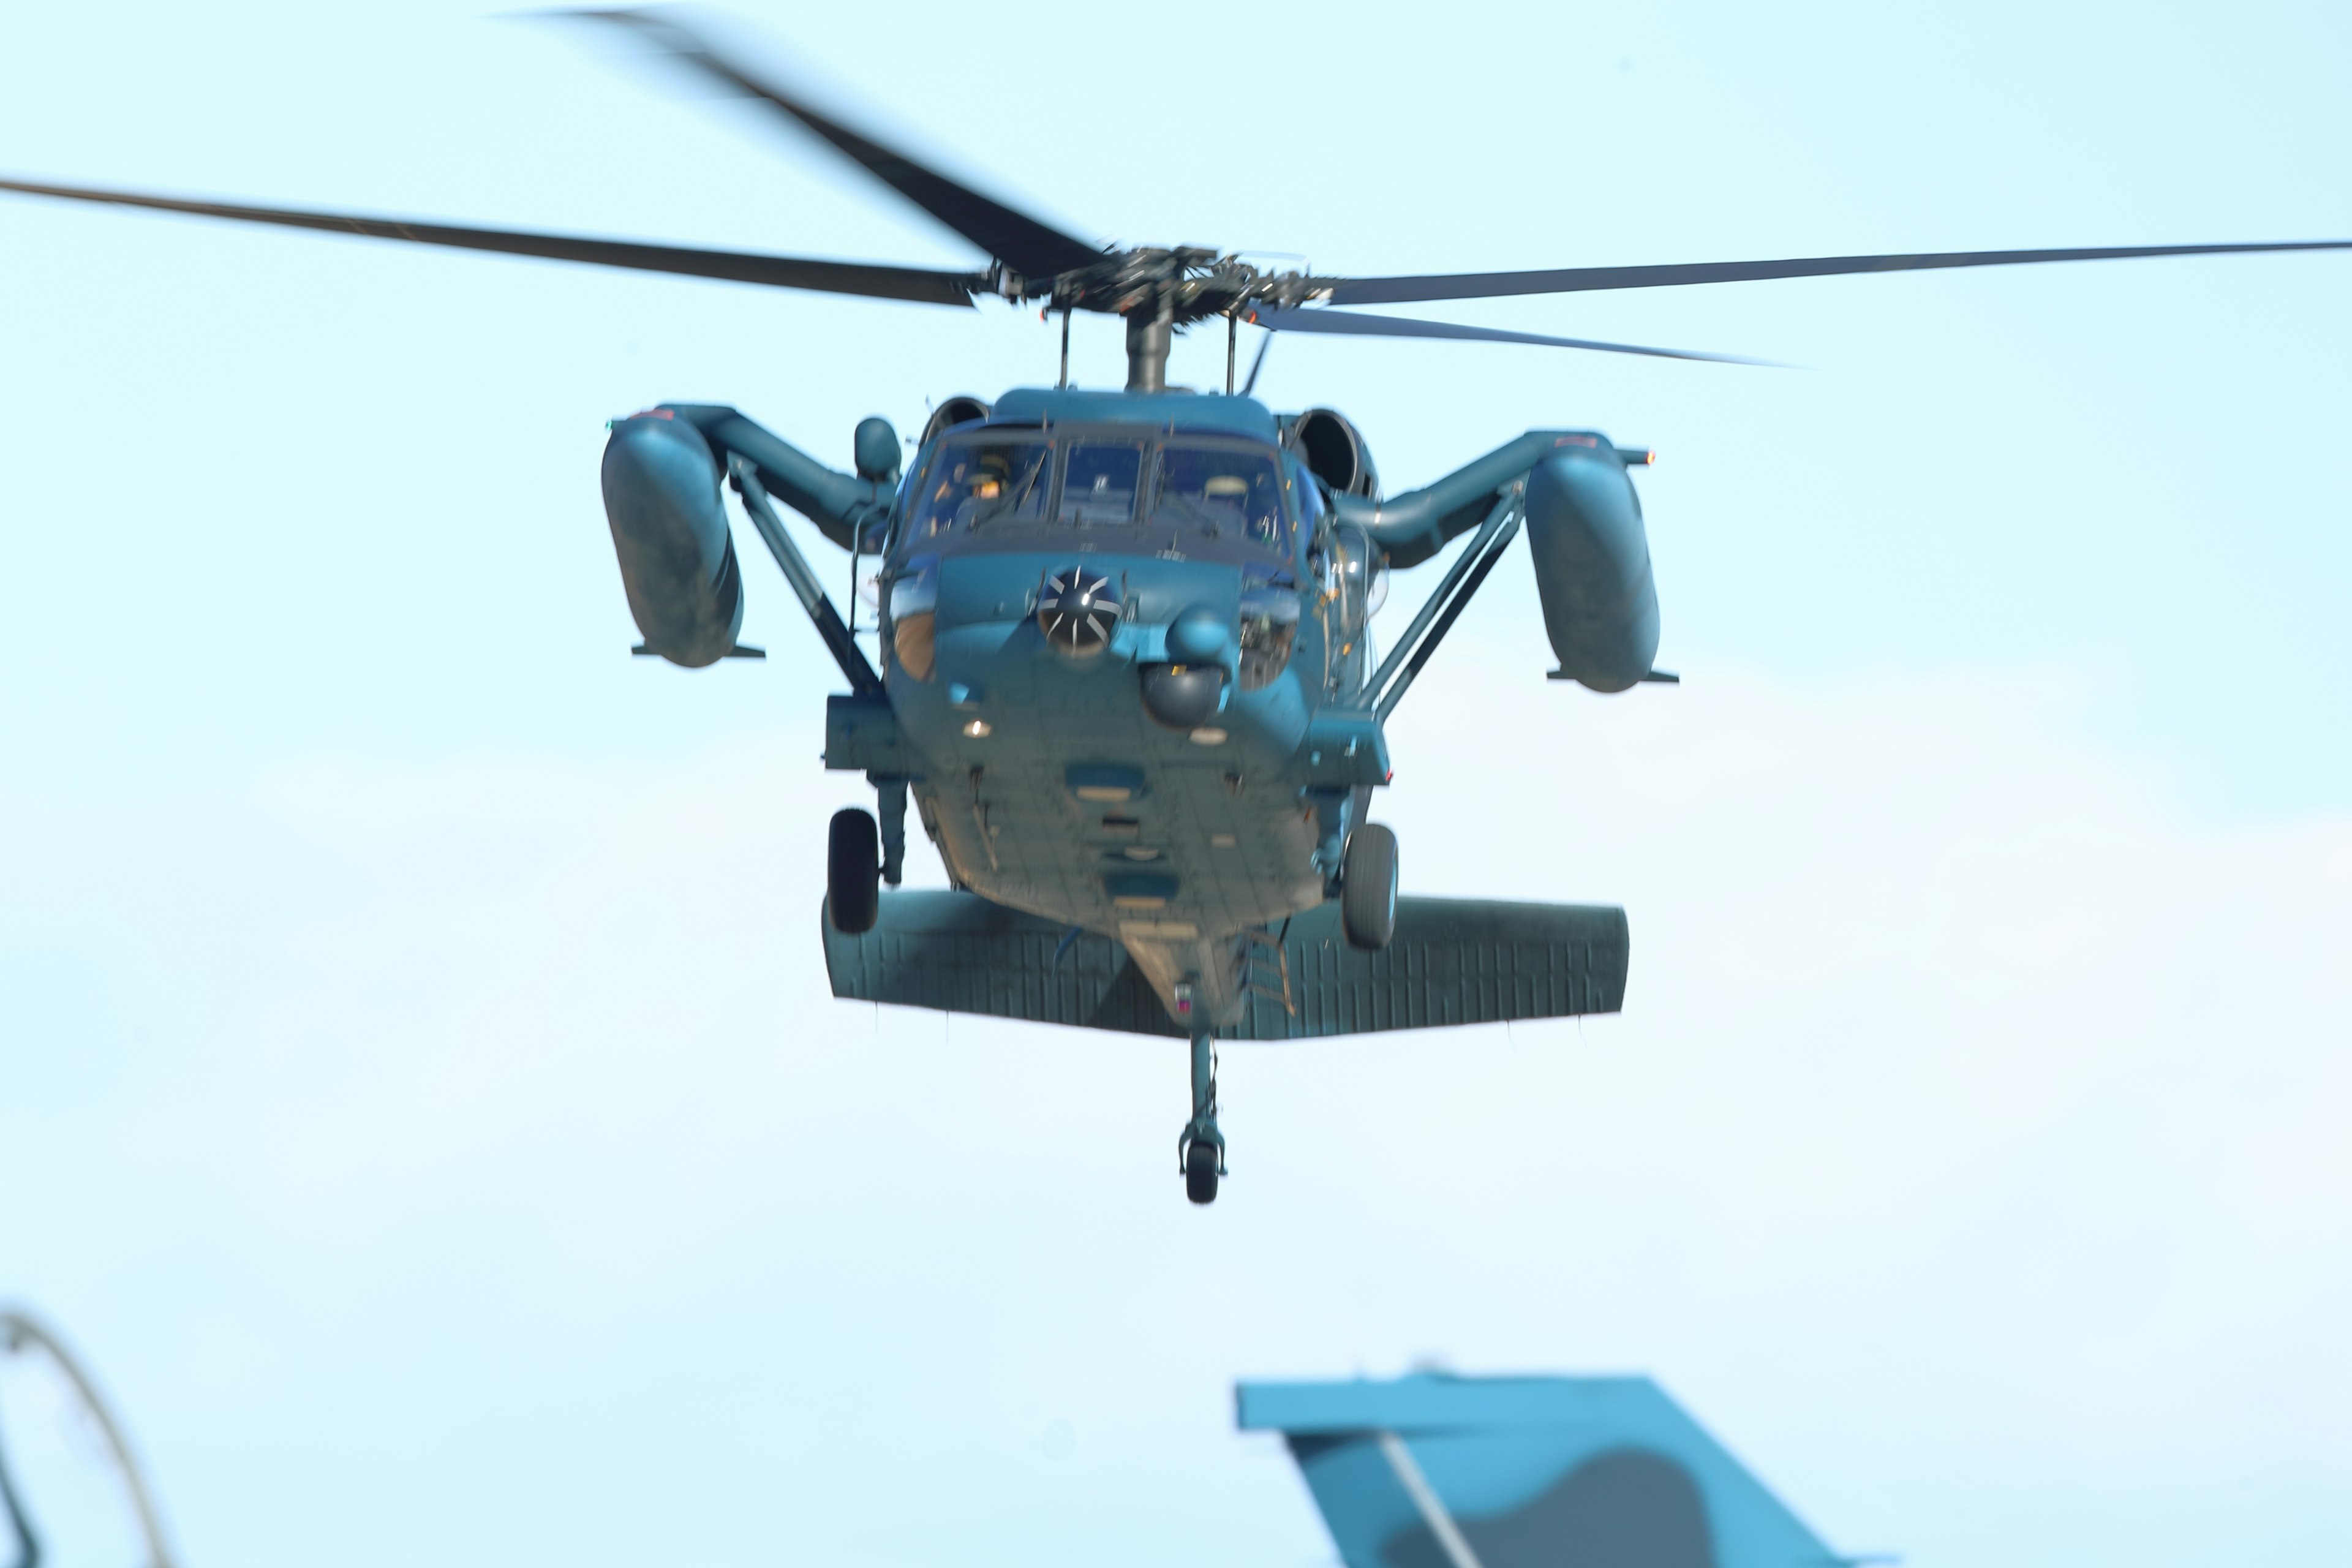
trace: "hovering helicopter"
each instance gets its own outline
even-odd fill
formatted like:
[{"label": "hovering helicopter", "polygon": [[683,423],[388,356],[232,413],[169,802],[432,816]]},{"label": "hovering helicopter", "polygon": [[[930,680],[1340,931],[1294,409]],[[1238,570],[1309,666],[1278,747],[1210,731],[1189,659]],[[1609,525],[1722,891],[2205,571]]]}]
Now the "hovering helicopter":
[{"label": "hovering helicopter", "polygon": [[[825,765],[866,773],[877,807],[833,816],[821,928],[835,996],[1189,1039],[1192,1110],[1177,1139],[1190,1200],[1212,1203],[1226,1169],[1216,1089],[1216,1044],[1610,1012],[1622,1005],[1630,943],[1622,909],[1400,897],[1397,838],[1368,812],[1391,774],[1383,725],[1509,546],[1526,532],[1559,679],[1609,694],[1677,678],[1655,668],[1659,607],[1633,475],[1652,456],[1591,430],[1530,430],[1419,489],[1386,496],[1361,431],[1331,408],[1277,415],[1236,384],[1238,330],[1492,342],[1739,363],[1728,356],[1352,312],[1349,306],[1907,270],[2351,247],[2346,240],[1887,255],[1380,278],[1266,270],[1213,247],[1093,246],[950,179],[740,63],[666,14],[625,10],[573,14],[635,35],[730,92],[757,100],[818,137],[990,257],[984,270],[957,272],[447,226],[0,179],[16,193],[764,285],[967,308],[988,297],[1063,317],[1057,385],[944,401],[929,416],[911,459],[885,419],[857,426],[853,474],[832,470],[729,405],[663,403],[614,422],[601,468],[604,506],[642,654],[692,668],[762,652],[739,645],[745,590],[722,494],[731,488],[849,684],[827,703]],[[779,520],[780,500],[855,558],[878,560],[878,670]],[[1129,372],[1118,393],[1069,385],[1069,321],[1078,310],[1122,317]],[[1391,650],[1377,658],[1369,623],[1391,572],[1422,565],[1468,535]],[[1228,350],[1222,394],[1167,385],[1172,335],[1223,320]],[[949,871],[950,891],[901,891],[909,802]]]}]

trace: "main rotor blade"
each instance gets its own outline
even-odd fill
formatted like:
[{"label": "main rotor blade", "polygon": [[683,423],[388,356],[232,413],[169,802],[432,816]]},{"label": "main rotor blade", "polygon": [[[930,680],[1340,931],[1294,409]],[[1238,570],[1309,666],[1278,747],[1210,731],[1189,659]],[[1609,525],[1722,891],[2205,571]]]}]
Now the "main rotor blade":
[{"label": "main rotor blade", "polygon": [[428,224],[409,220],[216,204],[111,190],[54,185],[0,179],[0,191],[447,247],[779,287],[966,307],[987,282],[979,275],[551,235]]},{"label": "main rotor blade", "polygon": [[1244,310],[1241,320],[1271,331],[1296,331],[1349,335],[1458,340],[1528,344],[1686,360],[1777,367],[1773,362],[1728,355],[1551,336],[1457,324],[1362,314],[1328,309],[1308,310],[1255,307]]},{"label": "main rotor blade", "polygon": [[691,30],[661,15],[638,9],[580,10],[570,15],[632,28],[691,67],[742,94],[762,100],[821,138],[950,228],[1029,279],[1043,279],[1101,264],[1105,252],[973,190],[824,113],[801,96],[736,64]]},{"label": "main rotor blade", "polygon": [[1759,280],[1853,274],[2183,256],[2352,249],[2352,240],[2316,241],[1964,252],[1836,257],[1734,262],[1674,264],[1426,276],[1328,279],[1330,302],[1342,306]]}]

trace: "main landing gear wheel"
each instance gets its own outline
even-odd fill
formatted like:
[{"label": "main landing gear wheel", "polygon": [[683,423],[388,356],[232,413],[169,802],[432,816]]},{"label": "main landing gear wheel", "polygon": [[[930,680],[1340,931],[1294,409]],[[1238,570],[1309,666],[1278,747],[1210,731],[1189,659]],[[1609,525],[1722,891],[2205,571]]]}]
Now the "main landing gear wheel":
[{"label": "main landing gear wheel", "polygon": [[877,920],[880,868],[877,828],[874,817],[864,810],[850,808],[835,812],[830,822],[828,850],[827,917],[835,930],[846,934],[860,934],[872,930]]},{"label": "main landing gear wheel", "polygon": [[1349,836],[1343,860],[1341,910],[1343,930],[1349,943],[1360,950],[1377,951],[1387,947],[1394,933],[1398,879],[1398,850],[1394,833],[1383,825],[1364,823]]}]

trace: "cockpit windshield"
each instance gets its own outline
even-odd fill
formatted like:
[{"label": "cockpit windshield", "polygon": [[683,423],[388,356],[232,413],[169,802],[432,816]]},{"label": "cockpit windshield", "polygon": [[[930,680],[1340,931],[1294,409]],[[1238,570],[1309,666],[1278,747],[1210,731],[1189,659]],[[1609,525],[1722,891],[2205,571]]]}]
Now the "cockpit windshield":
[{"label": "cockpit windshield", "polygon": [[917,541],[1002,521],[1042,521],[1046,512],[1051,449],[1044,440],[1034,437],[1024,439],[968,439],[944,444],[930,464],[914,507],[910,537]]},{"label": "cockpit windshield", "polygon": [[[905,544],[1008,525],[1093,529],[1153,527],[1271,550],[1286,559],[1294,553],[1297,525],[1286,509],[1279,459],[1264,446],[1212,436],[1084,427],[1050,433],[1032,429],[978,431],[942,439],[909,483],[901,540]],[[1297,508],[1311,519],[1314,497],[1302,496]]]},{"label": "cockpit windshield", "polygon": [[1275,461],[1261,451],[1172,440],[1162,448],[1160,500],[1162,510],[1209,531],[1278,548],[1287,544],[1279,477]]},{"label": "cockpit windshield", "polygon": [[1068,443],[1055,521],[1080,526],[1126,524],[1134,521],[1146,444],[1139,440],[1075,439]]}]

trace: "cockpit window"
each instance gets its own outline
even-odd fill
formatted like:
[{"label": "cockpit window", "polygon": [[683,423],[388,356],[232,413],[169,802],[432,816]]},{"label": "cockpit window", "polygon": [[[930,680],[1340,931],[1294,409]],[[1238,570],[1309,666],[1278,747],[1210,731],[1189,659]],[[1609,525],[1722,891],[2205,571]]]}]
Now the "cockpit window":
[{"label": "cockpit window", "polygon": [[918,541],[1004,521],[1042,521],[1045,511],[1050,448],[1045,442],[1034,438],[952,441],[942,446],[925,474],[908,537]]},{"label": "cockpit window", "polygon": [[1302,521],[1302,527],[1310,538],[1315,535],[1326,510],[1317,481],[1307,473],[1302,470],[1294,481],[1298,513]]},{"label": "cockpit window", "polygon": [[1287,530],[1280,500],[1280,481],[1275,460],[1261,452],[1172,442],[1163,447],[1160,489],[1160,507],[1208,531],[1279,548],[1286,544]]},{"label": "cockpit window", "polygon": [[1143,442],[1081,440],[1068,442],[1055,521],[1080,526],[1121,525],[1134,521],[1144,453]]}]

